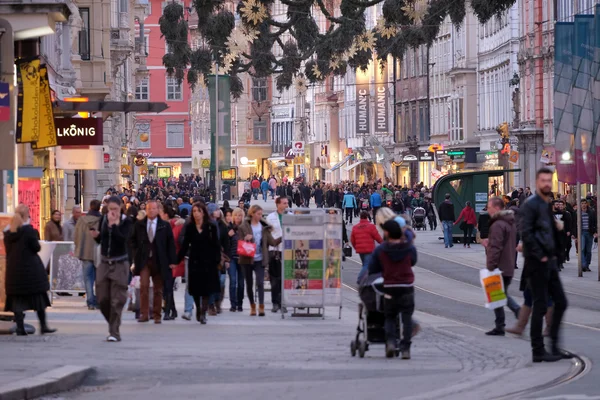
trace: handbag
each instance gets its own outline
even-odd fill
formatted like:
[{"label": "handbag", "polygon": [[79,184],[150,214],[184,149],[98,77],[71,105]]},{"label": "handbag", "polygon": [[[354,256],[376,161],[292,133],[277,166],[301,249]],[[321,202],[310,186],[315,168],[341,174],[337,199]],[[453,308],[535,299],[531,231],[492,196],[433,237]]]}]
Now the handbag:
[{"label": "handbag", "polygon": [[460,229],[464,231],[466,228],[466,223],[464,220],[459,226]]},{"label": "handbag", "polygon": [[343,249],[343,255],[346,257],[352,257],[352,247],[350,245],[346,244]]},{"label": "handbag", "polygon": [[243,241],[239,240],[241,241],[238,241],[237,250],[238,255],[244,257],[254,258],[254,257],[256,253],[256,244],[251,242]]}]

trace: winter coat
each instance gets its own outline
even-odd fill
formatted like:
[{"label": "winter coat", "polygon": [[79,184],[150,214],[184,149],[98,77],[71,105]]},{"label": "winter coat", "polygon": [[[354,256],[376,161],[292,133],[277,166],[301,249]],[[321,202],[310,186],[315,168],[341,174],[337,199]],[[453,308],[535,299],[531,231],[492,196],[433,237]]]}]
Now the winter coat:
[{"label": "winter coat", "polygon": [[267,181],[265,180],[261,182],[260,188],[262,192],[265,192],[269,190],[269,185]]},{"label": "winter coat", "polygon": [[463,209],[459,215],[458,219],[454,222],[457,224],[464,218],[464,222],[468,225],[473,225],[473,226],[477,225],[477,221],[475,213],[473,208],[468,206]]},{"label": "winter coat", "polygon": [[381,207],[382,205],[382,198],[380,194],[378,193],[373,193],[370,197],[370,206],[373,207]]},{"label": "winter coat", "polygon": [[327,206],[331,208],[336,206],[338,202],[338,194],[336,190],[330,189],[332,190],[327,191],[326,198]]},{"label": "winter coat", "polygon": [[516,252],[515,248],[517,231],[515,221],[514,211],[509,210],[505,210],[497,213],[490,218],[490,222],[488,240],[488,244],[486,248],[486,266],[491,272],[497,268],[502,271],[503,276],[510,277],[514,275]]},{"label": "winter coat", "polygon": [[71,217],[63,226],[63,237],[64,241],[74,241],[74,234],[76,225],[76,221]]},{"label": "winter coat", "polygon": [[[588,215],[588,233],[592,235],[597,233],[597,215],[595,210],[588,207],[587,213]],[[572,233],[574,237],[577,237],[578,225],[578,215],[576,211],[573,214],[573,229]],[[586,233],[583,230],[582,233]]]},{"label": "winter coat", "polygon": [[[227,230],[229,238],[230,244],[230,253],[229,255],[232,260],[238,260],[237,246],[239,241],[238,228],[235,224],[231,223],[230,223]],[[229,236],[229,231],[230,231],[233,230],[234,232],[233,236]]]},{"label": "winter coat", "polygon": [[[178,254],[181,248],[181,244],[183,243],[183,231],[185,224],[185,220],[181,218],[175,217],[169,221],[173,234],[175,242],[175,246],[177,254]],[[176,268],[173,269],[172,272],[173,277],[180,277],[185,275],[185,264],[182,260],[182,262],[178,263]]]},{"label": "winter coat", "polygon": [[8,226],[4,232],[4,244],[6,251],[6,263],[5,290],[7,296],[25,296],[46,293],[49,289],[49,282],[45,267],[37,253],[40,251],[39,234],[30,224],[21,226],[16,232],[10,232]]},{"label": "winter coat", "polygon": [[[283,238],[274,239],[272,235],[273,227],[263,220],[259,221],[262,226],[262,238],[261,242],[262,258],[262,264],[265,268],[269,266],[269,257],[268,246],[278,246],[281,242]],[[239,240],[244,240],[247,235],[253,235],[251,223],[251,218],[247,218],[238,228],[238,234]],[[239,265],[251,265],[254,261],[252,257],[239,256]],[[250,242],[254,242],[253,238]]]},{"label": "winter coat", "polygon": [[130,239],[130,246],[133,251],[135,267],[134,275],[138,276],[142,270],[147,265],[149,253],[151,249],[155,249],[154,256],[155,265],[165,281],[169,281],[172,277],[172,272],[169,266],[177,263],[177,254],[175,250],[175,243],[170,223],[157,217],[156,228],[153,243],[150,243],[147,232],[147,223],[148,219],[147,217],[137,221],[134,225]]},{"label": "winter coat", "polygon": [[479,216],[478,221],[478,230],[480,234],[480,239],[484,239],[488,238],[489,234],[489,230],[490,218],[489,214],[485,211],[482,211]]},{"label": "winter coat", "polygon": [[101,256],[108,258],[116,258],[127,257],[131,263],[132,254],[128,244],[128,239],[131,233],[133,222],[123,214],[118,225],[109,227],[107,218],[102,218],[100,223],[101,225],[98,229],[101,233],[93,240],[101,246]]},{"label": "winter coat", "polygon": [[379,273],[381,273],[384,279],[384,287],[412,287],[414,282],[414,274],[412,268],[417,262],[417,252],[415,247],[407,241],[399,243],[392,243],[386,242],[376,248],[371,258],[369,266],[369,275]]},{"label": "winter coat", "polygon": [[342,207],[343,208],[357,208],[358,206],[356,201],[356,197],[351,193],[346,193],[343,198]]},{"label": "winter coat", "polygon": [[99,212],[90,211],[85,215],[80,217],[75,227],[74,237],[73,238],[75,246],[75,250],[74,255],[79,259],[85,261],[91,261],[95,260],[95,256],[97,241],[92,236],[90,230],[92,228],[99,230],[99,223],[102,217]]},{"label": "winter coat", "polygon": [[63,241],[63,237],[62,226],[60,229],[57,224],[50,220],[46,224],[44,230],[44,240],[52,242],[57,241]]},{"label": "winter coat", "polygon": [[314,198],[317,205],[322,205],[324,200],[323,191],[321,188],[317,188],[314,192]]},{"label": "winter coat", "polygon": [[439,213],[439,217],[440,221],[449,221],[453,222],[456,220],[455,215],[454,207],[453,203],[449,200],[445,200],[440,206],[438,211]]},{"label": "winter coat", "polygon": [[371,254],[375,249],[375,242],[380,243],[383,241],[375,225],[366,219],[360,219],[359,223],[352,228],[350,240],[357,254]]},{"label": "winter coat", "polygon": [[545,257],[551,258],[556,255],[557,249],[555,245],[556,229],[555,223],[550,204],[537,194],[529,197],[521,207],[521,235],[523,243],[523,254],[526,259],[531,258],[538,261]]},{"label": "winter coat", "polygon": [[217,227],[214,223],[210,222],[202,226],[202,232],[199,232],[194,222],[186,224],[182,232],[184,236],[183,242],[177,256],[177,261],[181,262],[187,254],[188,256],[188,281],[187,286],[189,294],[195,297],[207,297],[220,291],[220,280],[218,266],[221,260],[221,250]]}]

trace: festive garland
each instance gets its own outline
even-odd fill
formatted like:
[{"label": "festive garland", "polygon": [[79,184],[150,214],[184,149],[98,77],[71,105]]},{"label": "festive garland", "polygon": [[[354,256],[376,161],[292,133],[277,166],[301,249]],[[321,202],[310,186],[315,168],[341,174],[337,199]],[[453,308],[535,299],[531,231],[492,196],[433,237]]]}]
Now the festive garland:
[{"label": "festive garland", "polygon": [[[280,0],[287,8],[287,20],[275,19],[270,15],[274,0],[240,0],[236,10],[241,22],[236,26],[234,14],[224,9],[224,0],[193,0],[193,6],[198,16],[198,28],[205,44],[192,51],[188,41],[189,29],[183,7],[174,1],[166,5],[159,21],[161,31],[171,51],[162,58],[168,73],[183,82],[187,69],[187,82],[193,87],[200,81],[206,82],[206,76],[211,73],[215,61],[221,66],[220,72],[228,73],[232,77],[231,94],[237,98],[244,90],[238,74],[247,72],[256,77],[276,76],[276,87],[280,92],[295,85],[296,89],[306,87],[306,82],[317,83],[331,75],[344,76],[348,68],[366,70],[374,55],[384,64],[390,56],[401,58],[407,49],[432,44],[436,37],[445,18],[449,17],[455,26],[460,27],[464,20],[467,7],[471,7],[476,17],[483,23],[506,12],[517,0],[470,0],[468,5],[466,0],[341,0],[338,15],[333,12],[333,2],[329,0]],[[365,28],[365,11],[381,3],[383,16],[371,31]],[[317,7],[330,23],[327,32],[320,32],[312,13]],[[275,44],[281,49],[281,56],[274,56]],[[284,43],[283,36],[292,37]]]}]

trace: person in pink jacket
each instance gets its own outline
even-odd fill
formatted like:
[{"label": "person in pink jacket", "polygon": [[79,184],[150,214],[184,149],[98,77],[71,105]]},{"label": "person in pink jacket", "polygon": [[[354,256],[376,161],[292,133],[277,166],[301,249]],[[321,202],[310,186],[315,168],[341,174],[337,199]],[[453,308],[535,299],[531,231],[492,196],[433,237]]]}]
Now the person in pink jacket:
[{"label": "person in pink jacket", "polygon": [[458,218],[454,223],[455,226],[464,218],[463,224],[461,222],[460,228],[463,230],[464,234],[463,246],[470,248],[470,244],[472,240],[473,229],[477,227],[477,221],[476,217],[475,212],[471,205],[471,202],[467,201],[465,206],[461,212]]}]

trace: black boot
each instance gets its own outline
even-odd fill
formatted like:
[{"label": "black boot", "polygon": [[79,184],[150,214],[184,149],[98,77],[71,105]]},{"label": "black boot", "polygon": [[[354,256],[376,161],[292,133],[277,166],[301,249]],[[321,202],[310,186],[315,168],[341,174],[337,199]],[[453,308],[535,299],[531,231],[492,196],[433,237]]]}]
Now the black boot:
[{"label": "black boot", "polygon": [[200,311],[200,317],[199,321],[201,324],[205,324],[207,323],[206,314],[207,314],[209,298],[207,297],[203,297],[202,299],[202,303]]},{"label": "black boot", "polygon": [[560,360],[563,359],[563,355],[556,355],[549,353],[544,350],[544,352],[539,354],[533,354],[532,359],[533,363],[548,362],[555,362]]},{"label": "black boot", "polygon": [[26,336],[28,335],[25,329],[24,324],[24,316],[23,312],[16,312],[14,313],[15,321],[17,327],[15,332],[17,336]]},{"label": "black boot", "polygon": [[58,329],[53,329],[48,327],[46,320],[46,316],[45,309],[42,309],[37,311],[38,318],[40,323],[40,334],[42,335],[51,333],[55,333]]},{"label": "black boot", "polygon": [[165,307],[163,320],[167,321],[175,319],[171,317],[171,304],[173,300],[173,294],[167,294],[169,295],[165,295]]}]

